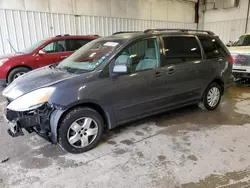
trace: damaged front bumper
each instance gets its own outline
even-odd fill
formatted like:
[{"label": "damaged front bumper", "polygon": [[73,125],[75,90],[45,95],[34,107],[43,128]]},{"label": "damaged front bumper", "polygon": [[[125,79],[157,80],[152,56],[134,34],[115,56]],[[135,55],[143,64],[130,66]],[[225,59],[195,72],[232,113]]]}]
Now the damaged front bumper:
[{"label": "damaged front bumper", "polygon": [[29,133],[35,132],[40,136],[50,142],[54,144],[58,143],[57,142],[57,128],[59,120],[61,116],[64,111],[62,109],[50,104],[46,103],[45,104],[36,109],[30,111],[20,112],[14,111],[7,109],[5,105],[4,108],[4,114],[3,114],[5,122],[7,122],[9,126],[8,133],[11,137],[16,137],[24,135],[23,132],[24,129]]}]

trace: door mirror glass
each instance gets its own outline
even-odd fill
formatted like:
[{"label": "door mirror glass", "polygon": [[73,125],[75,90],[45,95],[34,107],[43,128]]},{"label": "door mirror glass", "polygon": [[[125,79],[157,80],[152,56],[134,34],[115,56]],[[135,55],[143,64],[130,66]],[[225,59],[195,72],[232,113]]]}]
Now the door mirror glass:
[{"label": "door mirror glass", "polygon": [[39,55],[43,55],[46,54],[46,51],[43,49],[39,50],[38,53]]},{"label": "door mirror glass", "polygon": [[115,65],[113,69],[113,73],[122,74],[126,74],[128,71],[127,65],[123,64],[118,64],[120,65]]}]

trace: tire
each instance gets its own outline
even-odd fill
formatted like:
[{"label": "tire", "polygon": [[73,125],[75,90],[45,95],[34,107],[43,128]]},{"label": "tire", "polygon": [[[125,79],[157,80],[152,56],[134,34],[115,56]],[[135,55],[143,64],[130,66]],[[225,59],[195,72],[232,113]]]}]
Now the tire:
[{"label": "tire", "polygon": [[[201,106],[202,106],[206,109],[210,111],[215,110],[218,106],[220,103],[222,94],[222,90],[221,86],[217,83],[214,82],[210,84],[209,85],[205,91],[203,95],[203,100],[202,98]],[[214,103],[210,101],[212,100],[211,97],[209,97],[211,93],[210,92],[214,93],[213,92],[213,90],[216,94],[218,91],[218,99],[217,97],[215,101],[214,99]]]},{"label": "tire", "polygon": [[[58,134],[59,138],[59,143],[64,150],[70,153],[76,154],[85,152],[92,149],[92,148],[97,147],[96,146],[100,140],[103,133],[104,125],[103,119],[98,112],[93,109],[89,108],[85,108],[79,107],[72,110],[66,114],[60,122],[59,127]],[[88,143],[88,145],[85,144]]]},{"label": "tire", "polygon": [[25,67],[16,67],[18,68],[14,68],[13,71],[12,69],[8,76],[7,80],[8,84],[9,84],[18,77],[18,74],[22,74],[21,75],[30,71],[31,70]]}]

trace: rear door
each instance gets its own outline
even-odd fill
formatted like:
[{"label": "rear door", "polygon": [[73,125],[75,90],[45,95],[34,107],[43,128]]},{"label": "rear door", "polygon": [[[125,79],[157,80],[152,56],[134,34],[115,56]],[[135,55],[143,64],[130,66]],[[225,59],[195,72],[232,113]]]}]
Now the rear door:
[{"label": "rear door", "polygon": [[[214,37],[207,35],[202,35],[197,37],[199,38],[199,39],[203,48],[205,55],[203,62],[203,68],[204,66],[207,71],[205,75],[204,73],[204,87],[208,87],[206,86],[215,78],[220,77],[229,78],[231,75],[231,68],[232,64],[228,62],[228,54],[220,42],[217,38],[218,37]],[[229,68],[230,65],[230,70]]]},{"label": "rear door", "polygon": [[92,40],[90,39],[66,39],[66,51],[59,54],[58,55],[58,62],[59,62],[71,55],[73,53],[80,48]]},{"label": "rear door", "polygon": [[72,53],[88,43],[89,42],[93,40],[91,39],[66,39],[66,43],[67,51],[73,52]]},{"label": "rear door", "polygon": [[163,67],[167,70],[166,87],[169,89],[166,96],[169,107],[173,107],[195,102],[199,99],[202,89],[203,77],[206,73],[206,69],[202,66],[203,62],[201,50],[200,46],[196,37],[192,35],[188,36],[168,36],[162,37],[163,42],[164,46],[164,62]]}]

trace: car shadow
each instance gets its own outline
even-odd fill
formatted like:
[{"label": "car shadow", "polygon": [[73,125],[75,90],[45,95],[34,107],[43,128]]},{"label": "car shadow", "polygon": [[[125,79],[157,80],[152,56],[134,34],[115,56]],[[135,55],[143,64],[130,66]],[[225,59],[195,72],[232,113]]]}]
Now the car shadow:
[{"label": "car shadow", "polygon": [[250,78],[245,78],[247,79],[239,79],[235,80],[235,86],[238,87],[250,87]]}]

